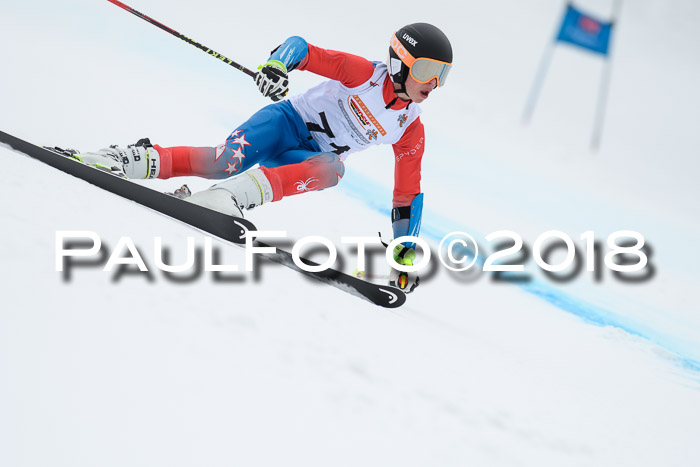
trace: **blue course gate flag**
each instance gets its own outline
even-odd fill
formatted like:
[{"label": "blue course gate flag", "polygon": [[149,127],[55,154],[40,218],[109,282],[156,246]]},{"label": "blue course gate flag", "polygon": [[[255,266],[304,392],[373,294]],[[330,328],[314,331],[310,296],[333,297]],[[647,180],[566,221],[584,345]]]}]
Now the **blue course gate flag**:
[{"label": "blue course gate flag", "polygon": [[567,7],[560,30],[556,39],[558,41],[569,43],[599,54],[607,55],[613,23],[601,21],[589,15],[582,12],[569,4]]}]

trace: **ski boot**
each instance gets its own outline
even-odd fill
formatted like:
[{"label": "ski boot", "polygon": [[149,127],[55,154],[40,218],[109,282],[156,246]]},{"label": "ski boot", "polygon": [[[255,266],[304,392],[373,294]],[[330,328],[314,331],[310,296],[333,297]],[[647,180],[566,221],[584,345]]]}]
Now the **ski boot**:
[{"label": "ski boot", "polygon": [[271,183],[261,169],[253,169],[216,184],[205,190],[184,198],[190,202],[231,216],[243,217],[243,209],[250,209],[273,200],[273,195]]},{"label": "ski boot", "polygon": [[122,148],[116,145],[93,152],[81,153],[75,149],[49,148],[45,148],[62,155],[75,159],[85,164],[126,179],[140,179],[157,178],[160,168],[160,157],[148,138],[140,139],[136,144]]}]

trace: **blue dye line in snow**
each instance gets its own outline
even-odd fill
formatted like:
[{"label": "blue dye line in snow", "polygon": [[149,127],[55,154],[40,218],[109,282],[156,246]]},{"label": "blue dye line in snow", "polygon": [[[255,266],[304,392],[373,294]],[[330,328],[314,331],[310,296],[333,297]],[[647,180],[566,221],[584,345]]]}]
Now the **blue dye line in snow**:
[{"label": "blue dye line in snow", "polygon": [[[700,374],[700,361],[684,356],[678,350],[673,337],[661,335],[640,323],[631,323],[629,318],[616,314],[609,310],[574,297],[560,290],[537,281],[533,281],[515,283],[521,288],[567,313],[573,314],[589,324],[613,327],[657,345],[673,354],[672,361],[683,368]],[[356,172],[348,171],[338,188],[352,197],[360,200],[374,210],[389,217],[391,194],[385,187]],[[451,220],[424,208],[421,236],[439,243],[446,234],[456,231],[466,231],[473,232]],[[480,255],[476,262],[483,265],[483,259]]]}]

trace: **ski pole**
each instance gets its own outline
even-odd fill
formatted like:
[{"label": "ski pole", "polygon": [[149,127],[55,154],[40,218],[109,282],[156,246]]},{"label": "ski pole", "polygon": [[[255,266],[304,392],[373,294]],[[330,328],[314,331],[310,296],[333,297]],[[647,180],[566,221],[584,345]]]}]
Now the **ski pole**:
[{"label": "ski pole", "polygon": [[163,30],[194,46],[210,55],[239,70],[254,78],[256,73],[242,65],[239,64],[219,53],[199,43],[176,31],[151,18],[148,16],[135,10],[129,6],[117,0],[106,0]]}]

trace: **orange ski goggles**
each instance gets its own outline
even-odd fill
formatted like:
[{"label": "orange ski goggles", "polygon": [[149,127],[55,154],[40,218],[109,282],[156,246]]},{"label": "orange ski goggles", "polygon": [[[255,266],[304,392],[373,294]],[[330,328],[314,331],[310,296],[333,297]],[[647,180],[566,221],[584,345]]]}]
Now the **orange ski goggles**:
[{"label": "orange ski goggles", "polygon": [[403,46],[394,33],[392,37],[390,45],[396,54],[409,69],[409,73],[414,80],[420,83],[427,83],[434,79],[437,79],[438,86],[442,87],[446,80],[452,65],[451,63],[441,61],[429,58],[416,58]]}]

